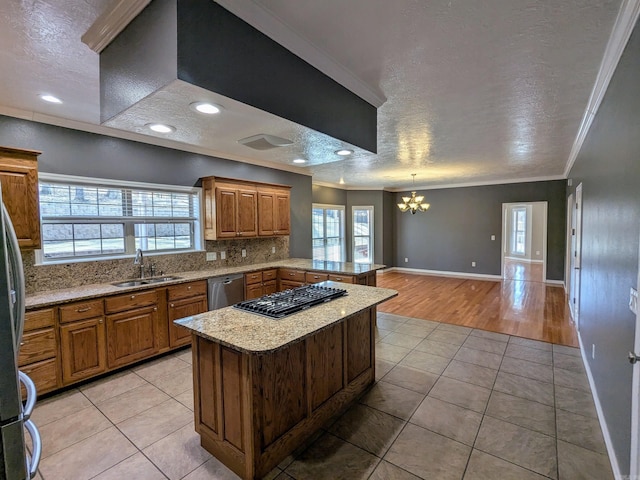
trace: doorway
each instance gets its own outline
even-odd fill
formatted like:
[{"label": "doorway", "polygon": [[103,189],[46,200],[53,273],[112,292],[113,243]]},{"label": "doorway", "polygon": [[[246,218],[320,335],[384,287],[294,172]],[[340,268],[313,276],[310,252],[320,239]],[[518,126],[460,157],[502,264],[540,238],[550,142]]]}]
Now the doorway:
[{"label": "doorway", "polygon": [[505,203],[501,206],[503,210],[502,233],[502,248],[501,270],[503,279],[542,282],[546,281],[547,231],[547,202],[521,202],[517,203]]},{"label": "doorway", "polygon": [[582,185],[581,183],[576,187],[575,196],[575,201],[571,206],[571,249],[569,262],[570,266],[569,295],[569,306],[572,317],[577,329],[580,329],[579,317],[580,309],[580,290],[581,248],[582,224]]}]

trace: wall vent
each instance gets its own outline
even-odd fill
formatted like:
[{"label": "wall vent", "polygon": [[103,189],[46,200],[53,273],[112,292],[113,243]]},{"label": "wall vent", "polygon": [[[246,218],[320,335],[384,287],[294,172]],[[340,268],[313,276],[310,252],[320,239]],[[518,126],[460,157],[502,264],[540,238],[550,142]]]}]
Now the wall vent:
[{"label": "wall vent", "polygon": [[266,150],[292,145],[293,141],[283,138],[266,134],[259,134],[238,140],[238,143],[257,150]]}]

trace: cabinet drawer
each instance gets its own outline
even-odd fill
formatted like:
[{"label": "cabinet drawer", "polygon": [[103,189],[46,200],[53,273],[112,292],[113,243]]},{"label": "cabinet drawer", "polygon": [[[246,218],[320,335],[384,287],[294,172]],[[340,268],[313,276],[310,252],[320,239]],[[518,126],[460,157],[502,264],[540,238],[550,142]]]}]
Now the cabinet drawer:
[{"label": "cabinet drawer", "polygon": [[26,312],[25,317],[25,321],[24,330],[25,332],[42,328],[49,327],[53,327],[55,320],[55,312],[53,308],[48,309],[30,311]]},{"label": "cabinet drawer", "polygon": [[[25,366],[20,368],[20,370],[27,374],[32,379],[35,384],[38,395],[51,391],[59,387],[58,376],[58,368],[57,359],[54,358],[42,361]],[[22,395],[24,399],[26,395],[23,387],[22,387]]]},{"label": "cabinet drawer", "polygon": [[305,283],[305,273],[304,271],[289,269],[280,269],[279,272],[280,279],[284,281],[284,280],[289,281],[300,282]]},{"label": "cabinet drawer", "polygon": [[264,270],[262,273],[262,278],[263,282],[266,282],[272,280],[276,280],[277,278],[277,269],[273,269],[269,270]]},{"label": "cabinet drawer", "polygon": [[286,290],[296,288],[302,286],[304,286],[304,282],[291,281],[287,280],[281,280],[280,283],[280,290]]},{"label": "cabinet drawer", "polygon": [[47,328],[47,329],[25,333],[22,340],[19,353],[19,366],[21,367],[28,364],[54,357],[56,356],[56,345],[55,334],[53,328]]},{"label": "cabinet drawer", "polygon": [[152,305],[157,303],[157,290],[148,290],[105,298],[105,311],[108,313],[113,313]]},{"label": "cabinet drawer", "polygon": [[253,273],[249,273],[245,274],[245,283],[246,285],[250,285],[258,283],[261,283],[263,278],[263,272],[251,272]]},{"label": "cabinet drawer", "polygon": [[316,283],[328,280],[329,276],[328,274],[319,273],[313,272],[306,272],[305,277],[305,281],[308,283]]},{"label": "cabinet drawer", "polygon": [[348,283],[354,283],[355,280],[353,276],[349,275],[333,275],[329,274],[329,280],[337,282]]},{"label": "cabinet drawer", "polygon": [[64,323],[91,318],[104,315],[103,300],[95,300],[60,307],[60,323]]},{"label": "cabinet drawer", "polygon": [[207,295],[207,285],[206,281],[196,281],[198,282],[193,282],[181,284],[169,287],[168,292],[168,297],[169,301],[201,295]]}]

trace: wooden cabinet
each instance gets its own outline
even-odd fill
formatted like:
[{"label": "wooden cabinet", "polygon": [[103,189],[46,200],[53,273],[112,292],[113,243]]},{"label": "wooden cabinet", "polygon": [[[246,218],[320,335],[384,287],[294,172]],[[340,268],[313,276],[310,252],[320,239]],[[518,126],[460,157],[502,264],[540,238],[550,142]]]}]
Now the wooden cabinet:
[{"label": "wooden cabinet", "polygon": [[290,193],[288,187],[272,185],[229,179],[207,177],[202,179],[203,197],[204,206],[203,210],[205,239],[212,240],[241,237],[246,238],[261,236],[290,235]]},{"label": "wooden cabinet", "polygon": [[24,332],[20,348],[18,363],[21,370],[29,375],[35,384],[38,394],[46,393],[60,387],[60,373],[58,357],[58,344],[55,326],[55,311],[52,307],[45,309],[27,312],[25,318]]},{"label": "wooden cabinet", "polygon": [[356,281],[354,276],[350,275],[339,275],[329,274],[328,276],[328,280],[337,282],[348,283],[355,283]]},{"label": "wooden cabinet", "polygon": [[290,235],[290,191],[287,189],[280,189],[258,188],[258,235],[263,236],[286,235]]},{"label": "wooden cabinet", "polygon": [[97,301],[79,302],[59,308],[61,326],[59,327],[61,360],[62,362],[62,378],[63,384],[68,384],[103,373],[107,370],[104,312],[102,299]]},{"label": "wooden cabinet", "polygon": [[206,281],[197,281],[193,282],[174,286],[168,288],[168,310],[169,332],[169,343],[170,347],[175,347],[190,344],[191,340],[191,333],[187,329],[176,326],[173,322],[178,319],[208,311],[207,296],[207,285]]},{"label": "wooden cabinet", "polygon": [[27,249],[37,249],[41,246],[38,186],[37,156],[42,152],[19,149],[0,147],[0,181],[2,189],[2,197],[15,229],[20,248]]},{"label": "wooden cabinet", "polygon": [[105,298],[107,349],[107,364],[109,368],[116,368],[142,359],[152,355],[158,351],[156,336],[156,330],[158,310],[157,290],[144,291]]},{"label": "wooden cabinet", "polygon": [[315,272],[306,272],[305,275],[305,282],[311,284],[326,281],[329,279],[329,275],[325,273]]},{"label": "wooden cabinet", "polygon": [[258,298],[265,295],[274,293],[278,290],[277,285],[277,269],[271,269],[258,272],[253,272],[245,274],[245,300]]}]

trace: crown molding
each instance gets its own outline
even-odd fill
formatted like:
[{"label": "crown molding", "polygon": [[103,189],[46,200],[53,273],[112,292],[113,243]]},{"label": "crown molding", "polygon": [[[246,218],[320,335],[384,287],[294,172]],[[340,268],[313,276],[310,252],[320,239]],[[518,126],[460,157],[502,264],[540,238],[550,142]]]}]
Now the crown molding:
[{"label": "crown molding", "polygon": [[580,151],[607,90],[610,82],[638,19],[640,12],[640,0],[623,0],[606,47],[597,77],[584,113],[565,168],[564,176],[568,177]]},{"label": "crown molding", "polygon": [[251,0],[213,0],[217,3],[278,43],[378,109],[387,100],[381,92],[377,92],[352,72],[284,23],[265,8]]},{"label": "crown molding", "polygon": [[311,173],[301,168],[290,165],[270,162],[264,160],[233,155],[215,150],[191,145],[185,143],[164,139],[90,123],[78,121],[0,105],[0,115],[76,130],[157,146],[223,159],[294,173],[310,177]]},{"label": "crown molding", "polygon": [[112,42],[126,27],[152,0],[114,0],[96,20],[82,36],[81,41],[98,54]]},{"label": "crown molding", "polygon": [[412,190],[431,190],[455,188],[460,188],[480,186],[502,185],[507,184],[525,183],[546,181],[563,180],[567,179],[562,175],[553,175],[551,176],[533,177],[523,178],[481,181],[475,182],[459,183],[436,185],[428,185],[422,186],[418,185],[405,188],[385,188],[386,191],[397,193],[406,192]]}]

